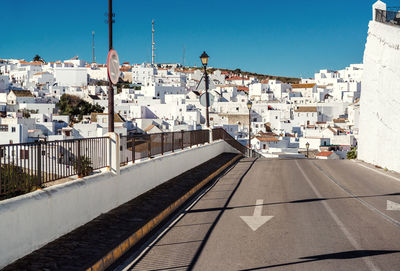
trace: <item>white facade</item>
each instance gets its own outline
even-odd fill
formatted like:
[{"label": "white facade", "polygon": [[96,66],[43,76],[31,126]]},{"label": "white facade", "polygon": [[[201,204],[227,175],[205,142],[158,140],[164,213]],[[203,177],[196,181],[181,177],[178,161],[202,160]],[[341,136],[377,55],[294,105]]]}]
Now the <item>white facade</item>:
[{"label": "white facade", "polygon": [[[391,170],[400,171],[400,144],[397,136],[400,132],[400,102],[399,98],[400,80],[399,81],[400,73],[400,27],[372,21],[369,24],[369,32],[364,54],[364,73],[362,79],[362,86],[363,88],[360,101],[360,120],[359,141],[358,158],[365,161]],[[377,4],[384,6],[380,0]]]},{"label": "white facade", "polygon": [[87,68],[55,68],[54,71],[55,80],[59,87],[60,86],[82,87],[87,86],[88,82]]}]

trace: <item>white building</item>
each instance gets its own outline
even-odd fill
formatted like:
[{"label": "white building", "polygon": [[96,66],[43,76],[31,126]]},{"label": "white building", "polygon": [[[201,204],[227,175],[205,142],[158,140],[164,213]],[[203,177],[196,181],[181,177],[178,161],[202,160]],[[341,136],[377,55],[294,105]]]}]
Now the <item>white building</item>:
[{"label": "white building", "polygon": [[[362,76],[362,92],[360,102],[360,117],[359,140],[358,158],[365,161],[391,170],[400,171],[400,144],[397,136],[400,132],[400,102],[399,98],[400,80],[399,81],[400,73],[400,29],[398,25],[394,25],[390,22],[382,23],[375,20],[375,15],[369,24],[368,36],[364,54],[364,72]],[[377,9],[386,11],[386,4],[378,0],[373,6],[372,12],[374,16]]]}]

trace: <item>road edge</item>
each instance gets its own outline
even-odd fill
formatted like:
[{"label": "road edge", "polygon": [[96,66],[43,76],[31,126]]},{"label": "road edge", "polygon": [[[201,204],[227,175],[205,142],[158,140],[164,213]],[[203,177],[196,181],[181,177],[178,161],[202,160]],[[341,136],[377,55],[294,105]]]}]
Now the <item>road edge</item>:
[{"label": "road edge", "polygon": [[110,251],[93,265],[85,270],[88,271],[103,271],[114,263],[120,258],[141,239],[164,220],[177,209],[193,195],[209,182],[234,163],[238,160],[244,156],[242,154],[238,154],[230,161],[225,164],[206,178],[199,183],[177,200],[169,206],[130,236]]}]

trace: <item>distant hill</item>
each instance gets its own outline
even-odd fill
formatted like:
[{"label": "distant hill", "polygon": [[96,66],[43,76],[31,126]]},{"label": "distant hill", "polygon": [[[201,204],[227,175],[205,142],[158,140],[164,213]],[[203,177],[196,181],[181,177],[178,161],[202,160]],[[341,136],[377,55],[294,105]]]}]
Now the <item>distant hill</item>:
[{"label": "distant hill", "polygon": [[[291,77],[279,76],[262,74],[243,71],[239,69],[231,70],[232,69],[216,68],[208,68],[207,70],[212,73],[216,70],[220,70],[226,72],[239,76],[250,76],[255,77],[260,80],[264,80],[269,79],[278,80],[285,83],[297,84],[302,80],[299,78]],[[183,67],[184,70],[190,70],[203,69],[202,67]]]}]

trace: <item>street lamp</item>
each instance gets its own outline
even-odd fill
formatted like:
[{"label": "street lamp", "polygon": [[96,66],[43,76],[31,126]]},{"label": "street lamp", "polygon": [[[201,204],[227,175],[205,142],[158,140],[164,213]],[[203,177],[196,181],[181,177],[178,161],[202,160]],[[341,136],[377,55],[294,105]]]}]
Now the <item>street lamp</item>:
[{"label": "street lamp", "polygon": [[251,114],[252,102],[249,100],[248,99],[247,106],[249,110],[249,137],[248,141],[249,149],[249,157],[251,153]]},{"label": "street lamp", "polygon": [[307,158],[309,158],[309,149],[310,143],[308,142],[304,145],[306,145],[307,153]]},{"label": "street lamp", "polygon": [[202,54],[200,57],[202,64],[204,68],[205,89],[206,95],[206,120],[207,128],[209,128],[210,127],[209,122],[209,97],[208,90],[209,84],[208,80],[207,67],[209,57],[205,51],[204,50]]}]

